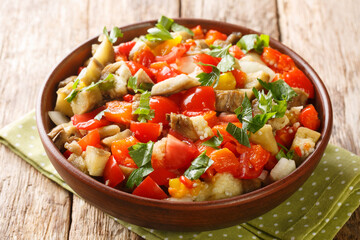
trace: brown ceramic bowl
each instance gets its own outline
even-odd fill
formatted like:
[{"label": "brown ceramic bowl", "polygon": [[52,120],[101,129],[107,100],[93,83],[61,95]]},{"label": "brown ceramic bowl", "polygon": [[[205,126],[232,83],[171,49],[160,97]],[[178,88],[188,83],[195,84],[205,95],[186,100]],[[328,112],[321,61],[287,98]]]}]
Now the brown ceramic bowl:
[{"label": "brown ceramic bowl", "polygon": [[[281,52],[289,55],[312,82],[315,87],[315,98],[313,103],[318,111],[321,121],[321,138],[317,144],[315,151],[291,174],[285,178],[253,192],[222,200],[198,202],[170,202],[162,200],[155,200],[137,196],[111,188],[83,173],[70,164],[55,146],[47,134],[53,126],[48,116],[47,112],[54,109],[56,98],[56,90],[59,82],[69,76],[76,74],[78,69],[91,54],[91,44],[98,42],[96,36],[79,46],[62,60],[49,75],[42,87],[36,108],[37,124],[41,139],[47,154],[55,168],[68,185],[79,195],[87,201],[110,215],[136,225],[150,228],[177,231],[207,230],[226,227],[247,221],[259,216],[276,207],[294,193],[309,177],[319,162],[328,143],[332,127],[332,109],[328,93],[322,81],[309,64],[293,51],[276,40],[271,39],[270,45]],[[174,19],[180,24],[190,27],[200,24],[205,29],[216,29],[227,34],[235,31],[247,34],[257,32],[241,26],[211,20],[195,19]],[[128,41],[140,35],[146,34],[146,30],[154,25],[155,21],[148,21],[121,27],[124,36],[120,41]]]}]

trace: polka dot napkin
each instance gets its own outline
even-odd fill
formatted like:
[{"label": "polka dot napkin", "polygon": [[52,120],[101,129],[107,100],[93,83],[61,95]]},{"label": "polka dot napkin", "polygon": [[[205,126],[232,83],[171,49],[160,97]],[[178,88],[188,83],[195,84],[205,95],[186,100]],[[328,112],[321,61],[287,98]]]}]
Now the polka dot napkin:
[{"label": "polka dot napkin", "polygon": [[[301,188],[281,205],[260,217],[246,223],[223,229],[203,232],[169,232],[143,228],[115,219],[130,230],[147,239],[161,239],[165,240],[176,239],[298,239],[332,239],[360,204],[360,157],[338,147],[329,145],[326,150],[322,159],[315,171]],[[6,126],[0,130],[0,142],[1,142],[47,177],[51,179],[73,193],[71,188],[63,181],[51,164],[44,151],[36,129],[35,113],[31,112],[20,119]]]}]

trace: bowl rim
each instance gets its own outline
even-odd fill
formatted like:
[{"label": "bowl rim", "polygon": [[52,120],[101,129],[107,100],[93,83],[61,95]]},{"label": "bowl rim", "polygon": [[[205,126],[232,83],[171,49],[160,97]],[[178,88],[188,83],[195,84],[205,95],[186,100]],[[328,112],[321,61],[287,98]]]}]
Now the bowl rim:
[{"label": "bowl rim", "polygon": [[[319,141],[316,145],[315,151],[308,156],[305,161],[294,170],[291,174],[284,178],[254,191],[229,198],[207,201],[194,202],[157,200],[134,195],[108,186],[87,175],[79,170],[69,162],[65,158],[47,135],[45,128],[45,115],[41,111],[46,100],[44,94],[46,87],[54,74],[67,59],[76,54],[78,50],[97,40],[99,36],[98,35],[83,42],[70,51],[52,70],[42,85],[38,97],[36,105],[36,119],[38,131],[41,139],[44,146],[61,167],[65,168],[74,178],[90,187],[105,194],[115,198],[133,202],[139,204],[161,208],[169,208],[180,209],[184,207],[190,209],[199,207],[210,210],[221,206],[226,207],[230,207],[241,204],[245,204],[256,200],[260,198],[265,198],[274,193],[280,191],[296,181],[296,180],[307,172],[307,166],[317,165],[321,158],[320,154],[324,151],[328,143],[331,134],[333,121],[332,107],[329,95],[324,84],[321,79],[312,67],[300,56],[291,49],[270,36],[270,46],[287,54],[295,61],[297,66],[305,67],[301,70],[307,75],[319,94],[319,100],[322,107],[323,119],[321,123],[321,137]],[[240,25],[224,22],[200,18],[172,18],[178,23],[188,25],[196,25],[209,24],[221,26],[225,24],[230,28],[240,28],[251,33],[261,34],[261,33]],[[158,20],[149,20],[126,25],[119,28],[124,32],[140,28],[153,26]],[[315,158],[319,158],[318,162]]]}]

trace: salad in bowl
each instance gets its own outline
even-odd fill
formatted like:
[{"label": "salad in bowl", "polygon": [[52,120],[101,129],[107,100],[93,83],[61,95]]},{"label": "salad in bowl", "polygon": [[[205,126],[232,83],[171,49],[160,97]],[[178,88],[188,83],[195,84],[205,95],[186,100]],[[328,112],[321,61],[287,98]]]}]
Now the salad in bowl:
[{"label": "salad in bowl", "polygon": [[109,33],[105,27],[98,44],[92,44],[92,56],[78,69],[78,74],[67,78],[59,83],[55,108],[48,113],[55,126],[48,135],[70,163],[84,173],[89,175],[108,186],[143,197],[173,201],[204,201],[228,198],[253,191],[282,179],[295,170],[314,150],[321,135],[318,131],[321,123],[312,101],[314,97],[314,86],[304,73],[298,68],[290,57],[269,46],[269,36],[236,32],[227,35],[218,30],[204,29],[200,24],[190,29],[163,15],[146,35],[139,36],[128,42],[121,42],[122,32],[116,27]]}]

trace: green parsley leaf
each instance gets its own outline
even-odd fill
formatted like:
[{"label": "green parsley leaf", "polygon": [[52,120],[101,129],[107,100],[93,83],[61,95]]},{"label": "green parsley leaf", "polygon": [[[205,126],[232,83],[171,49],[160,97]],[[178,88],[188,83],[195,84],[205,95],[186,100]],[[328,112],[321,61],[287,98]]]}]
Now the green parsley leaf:
[{"label": "green parsley leaf", "polygon": [[235,108],[235,113],[240,122],[243,124],[242,128],[246,130],[248,126],[250,121],[252,120],[252,106],[250,101],[246,93],[242,103],[242,106],[236,109]]},{"label": "green parsley leaf", "polygon": [[226,128],[226,131],[230,134],[241,144],[245,146],[250,148],[250,144],[249,139],[247,134],[247,130],[243,128],[239,128],[235,125],[234,124],[229,122]]},{"label": "green parsley leaf", "polygon": [[225,55],[218,64],[217,67],[221,72],[227,72],[233,70],[233,66],[235,63],[235,59],[232,55],[228,54],[229,55]]},{"label": "green parsley leaf", "polygon": [[269,112],[271,113],[260,114],[256,115],[248,122],[247,129],[248,130],[253,133],[255,133],[263,127],[269,119],[273,118],[273,116],[277,113],[273,112]]},{"label": "green parsley leaf", "polygon": [[138,92],[142,93],[146,91],[150,91],[154,84],[150,83],[140,83],[138,87],[137,81],[137,77],[131,76],[128,81],[127,87],[133,89],[133,90],[136,94]]},{"label": "green parsley leaf", "polygon": [[201,62],[196,63],[202,65],[207,66],[211,66],[212,68],[212,72],[208,73],[203,72],[197,75],[196,77],[199,78],[199,82],[201,83],[201,86],[211,86],[216,87],[218,84],[220,76],[220,71],[216,66],[209,64],[205,64]]},{"label": "green parsley leaf", "polygon": [[129,152],[129,154],[132,158],[137,166],[138,166],[138,169],[135,169],[130,175],[126,184],[127,188],[133,188],[135,184],[136,185],[138,186],[142,182],[143,178],[149,174],[153,171],[153,169],[151,165],[151,160],[152,152],[154,144],[151,140],[147,143],[139,143],[128,148]]},{"label": "green parsley leaf", "polygon": [[282,149],[275,155],[277,156],[275,156],[277,160],[280,160],[281,158],[292,159],[293,159],[294,155],[294,150],[287,151],[286,155],[283,149]]},{"label": "green parsley leaf", "polygon": [[170,30],[170,29],[174,22],[174,20],[165,16],[161,16],[159,20],[158,18],[158,24],[162,25],[166,30]]},{"label": "green parsley leaf", "polygon": [[202,174],[204,174],[209,167],[215,162],[209,158],[206,154],[206,151],[205,151],[198,156],[198,157],[193,160],[190,167],[185,171],[184,176],[189,179],[191,180],[195,180],[200,178]]},{"label": "green parsley leaf", "polygon": [[238,41],[237,46],[241,48],[242,49],[244,53],[246,53],[253,49],[257,52],[261,54],[263,52],[263,48],[269,46],[269,36],[267,35],[261,34],[260,37],[256,34],[247,34],[249,35],[245,35]]},{"label": "green parsley leaf", "polygon": [[212,46],[215,48],[211,50],[208,54],[209,55],[215,57],[222,57],[220,58],[227,56],[225,55],[229,55],[229,49],[232,45],[231,44],[227,45],[227,46],[223,48],[215,46]]},{"label": "green parsley leaf", "polygon": [[134,114],[138,114],[138,118],[139,122],[145,122],[148,120],[150,120],[155,116],[154,111],[152,108],[151,110],[149,104],[151,93],[147,91],[146,91],[141,94],[139,106],[135,111]]},{"label": "green parsley leaf", "polygon": [[150,41],[160,41],[173,39],[173,38],[169,31],[162,25],[158,23],[159,24],[156,24],[154,28],[152,28],[148,29],[148,34],[146,35],[146,39]]},{"label": "green parsley leaf", "polygon": [[114,27],[111,31],[109,36],[109,34],[107,30],[106,25],[103,29],[103,33],[112,44],[114,44],[117,40],[119,37],[123,37],[123,33],[121,31],[118,27]]},{"label": "green parsley leaf", "polygon": [[278,104],[272,106],[272,111],[275,112],[276,112],[275,118],[280,118],[284,116],[287,109],[287,104],[286,100],[282,100],[280,101],[276,100],[274,101]]},{"label": "green parsley leaf", "polygon": [[127,86],[128,88],[133,89],[136,94],[137,90],[137,77],[131,76],[128,81]]},{"label": "green parsley leaf", "polygon": [[100,80],[95,83],[93,82],[88,86],[83,88],[82,91],[88,91],[93,89],[98,86],[101,90],[108,90],[114,87],[115,82],[114,81],[114,77],[110,72],[107,77],[104,79]]},{"label": "green parsley leaf", "polygon": [[284,81],[281,79],[278,80],[274,82],[268,82],[270,83],[265,82],[260,79],[258,79],[258,80],[263,87],[268,90],[271,91],[275,99],[281,101],[279,100],[284,100],[289,101],[292,97],[297,96],[296,92]]},{"label": "green parsley leaf", "polygon": [[108,109],[104,109],[104,110],[98,113],[94,118],[95,120],[99,120],[100,121],[105,114],[105,112],[109,112],[109,110]]},{"label": "green parsley leaf", "polygon": [[77,77],[73,84],[72,88],[72,92],[71,90],[70,94],[64,99],[70,103],[76,96],[78,94],[80,90],[78,90],[76,89],[79,83],[80,79],[78,78]]},{"label": "green parsley leaf", "polygon": [[178,24],[174,22],[171,26],[171,30],[175,32],[179,32],[183,31],[188,33],[192,36],[194,36],[193,30],[192,32],[189,28],[188,28],[182,25]]},{"label": "green parsley leaf", "polygon": [[223,141],[223,137],[221,133],[217,130],[217,137],[216,135],[214,136],[210,139],[202,143],[202,145],[212,147],[216,149],[220,146]]}]

